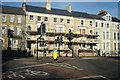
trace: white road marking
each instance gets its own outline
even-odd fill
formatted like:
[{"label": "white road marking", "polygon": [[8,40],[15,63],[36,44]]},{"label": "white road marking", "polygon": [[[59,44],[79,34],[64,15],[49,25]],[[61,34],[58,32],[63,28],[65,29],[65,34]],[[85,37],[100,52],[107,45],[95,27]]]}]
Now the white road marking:
[{"label": "white road marking", "polygon": [[102,78],[107,80],[111,80],[101,75],[97,75],[95,76],[90,76],[82,77],[74,79],[68,79],[71,80],[80,80],[92,78]]},{"label": "white road marking", "polygon": [[100,59],[97,57],[83,57],[85,58],[80,58],[83,59]]},{"label": "white road marking", "polygon": [[46,63],[44,64],[34,65],[21,67],[10,69],[8,70],[12,70],[21,69],[28,68],[41,66],[46,65],[48,65]]},{"label": "white road marking", "polygon": [[[84,70],[82,69],[80,69],[75,66],[73,66],[67,63],[63,63],[66,64],[67,64],[67,65],[64,65],[60,63],[56,64],[50,63],[48,64],[56,66],[61,66],[67,68],[80,70]],[[70,66],[66,66],[68,65],[69,65]]]}]

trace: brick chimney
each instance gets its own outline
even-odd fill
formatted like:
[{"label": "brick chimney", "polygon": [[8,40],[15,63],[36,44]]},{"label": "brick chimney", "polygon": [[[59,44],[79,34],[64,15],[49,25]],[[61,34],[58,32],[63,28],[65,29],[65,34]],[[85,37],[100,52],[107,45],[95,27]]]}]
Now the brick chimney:
[{"label": "brick chimney", "polygon": [[71,5],[70,4],[66,6],[67,11],[70,13],[71,13]]},{"label": "brick chimney", "polygon": [[45,6],[47,10],[51,10],[51,4],[50,0],[46,0],[46,2]]}]

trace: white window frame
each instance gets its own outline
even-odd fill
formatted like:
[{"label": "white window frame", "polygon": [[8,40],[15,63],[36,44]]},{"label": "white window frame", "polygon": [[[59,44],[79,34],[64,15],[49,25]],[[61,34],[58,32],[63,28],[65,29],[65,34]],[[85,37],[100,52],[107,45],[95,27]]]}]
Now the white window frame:
[{"label": "white window frame", "polygon": [[50,20],[48,20],[49,18],[48,17],[44,17],[44,21],[46,22]]},{"label": "white window frame", "polygon": [[117,50],[117,46],[115,42],[114,45],[114,50]]},{"label": "white window frame", "polygon": [[[103,28],[104,27],[104,23],[102,21],[101,23],[101,27]],[[102,24],[103,24],[103,25],[102,26]]]},{"label": "white window frame", "polygon": [[[93,21],[89,21],[89,25],[92,26],[93,26]],[[91,24],[91,22],[92,22],[92,23]]]},{"label": "white window frame", "polygon": [[57,18],[55,18],[54,17],[53,22],[57,22]]},{"label": "white window frame", "polygon": [[55,30],[55,32],[60,33],[66,32],[65,31],[65,27],[62,25],[56,25]]},{"label": "white window frame", "polygon": [[107,28],[110,28],[110,24],[108,22],[107,24]]},{"label": "white window frame", "polygon": [[[81,19],[80,24],[81,25],[83,26],[84,24],[84,20],[82,20]],[[83,21],[83,23],[82,25],[82,21]]]},{"label": "white window frame", "polygon": [[20,35],[21,33],[21,28],[19,27],[17,27],[17,35]]},{"label": "white window frame", "polygon": [[13,30],[14,32],[14,27],[12,26],[10,26],[10,30]]},{"label": "white window frame", "polygon": [[[98,22],[95,22],[95,27],[97,27],[98,27]],[[96,25],[97,25],[97,26],[96,26]]]},{"label": "white window frame", "polygon": [[67,24],[71,24],[71,20],[69,19],[67,19]]},{"label": "white window frame", "polygon": [[60,18],[60,23],[64,23],[64,19],[62,18]]},{"label": "white window frame", "polygon": [[[42,16],[41,18],[41,16],[37,16],[37,21],[42,21],[41,20]],[[40,19],[40,20],[39,20],[39,19]]]},{"label": "white window frame", "polygon": [[14,16],[10,16],[10,22],[13,23],[14,21]]},{"label": "white window frame", "polygon": [[106,35],[106,39],[109,39],[109,34],[110,34],[107,30]]},{"label": "white window frame", "polygon": [[2,16],[2,22],[6,22],[6,16]]},{"label": "white window frame", "polygon": [[[6,27],[5,27],[6,26],[2,26],[1,29],[2,34],[6,34]],[[4,27],[4,29],[3,31],[3,27]]]},{"label": "white window frame", "polygon": [[103,44],[103,50],[106,50],[105,43],[104,41]]},{"label": "white window frame", "polygon": [[20,16],[18,16],[18,23],[21,23],[22,19],[21,21],[22,17]]},{"label": "white window frame", "polygon": [[114,38],[112,39],[116,40],[117,36],[116,38],[116,32],[113,33],[114,37],[113,35]]},{"label": "white window frame", "polygon": [[110,47],[110,43],[108,41],[106,45],[107,50],[110,50],[109,45]]},{"label": "white window frame", "polygon": [[[18,40],[14,39],[12,39],[12,48],[18,48]],[[14,41],[15,41],[15,42],[14,43]]]},{"label": "white window frame", "polygon": [[29,17],[31,22],[32,20],[33,22],[34,17],[35,16],[31,15]]}]

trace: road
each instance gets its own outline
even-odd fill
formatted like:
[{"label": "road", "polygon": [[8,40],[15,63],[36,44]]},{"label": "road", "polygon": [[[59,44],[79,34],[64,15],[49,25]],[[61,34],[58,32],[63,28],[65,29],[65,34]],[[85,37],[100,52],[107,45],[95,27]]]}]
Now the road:
[{"label": "road", "polygon": [[94,80],[115,80],[119,79],[119,63],[119,59],[110,58],[106,57],[82,57],[84,58],[78,57],[73,57],[75,58],[67,57],[60,57],[59,56],[58,61],[54,61],[52,57],[42,57],[37,60],[36,59],[31,57],[32,58],[24,58],[16,59],[3,63],[3,78],[57,78],[74,79],[86,79],[84,80],[90,79],[88,80],[95,78]]}]

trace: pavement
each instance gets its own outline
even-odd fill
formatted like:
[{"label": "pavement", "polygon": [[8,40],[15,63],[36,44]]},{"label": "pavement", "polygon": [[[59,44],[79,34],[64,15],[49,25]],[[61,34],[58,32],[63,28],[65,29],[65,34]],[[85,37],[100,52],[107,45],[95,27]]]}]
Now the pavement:
[{"label": "pavement", "polygon": [[54,61],[52,57],[40,57],[37,61],[36,58],[30,57],[28,58],[24,58],[14,59],[3,63],[2,66],[2,76],[3,80],[6,79],[14,79],[18,80],[27,79],[37,79],[52,80],[57,78],[58,79],[62,79],[79,80],[119,80],[119,59],[112,58],[106,57],[73,57],[75,58],[67,57],[59,57],[57,61]]}]

